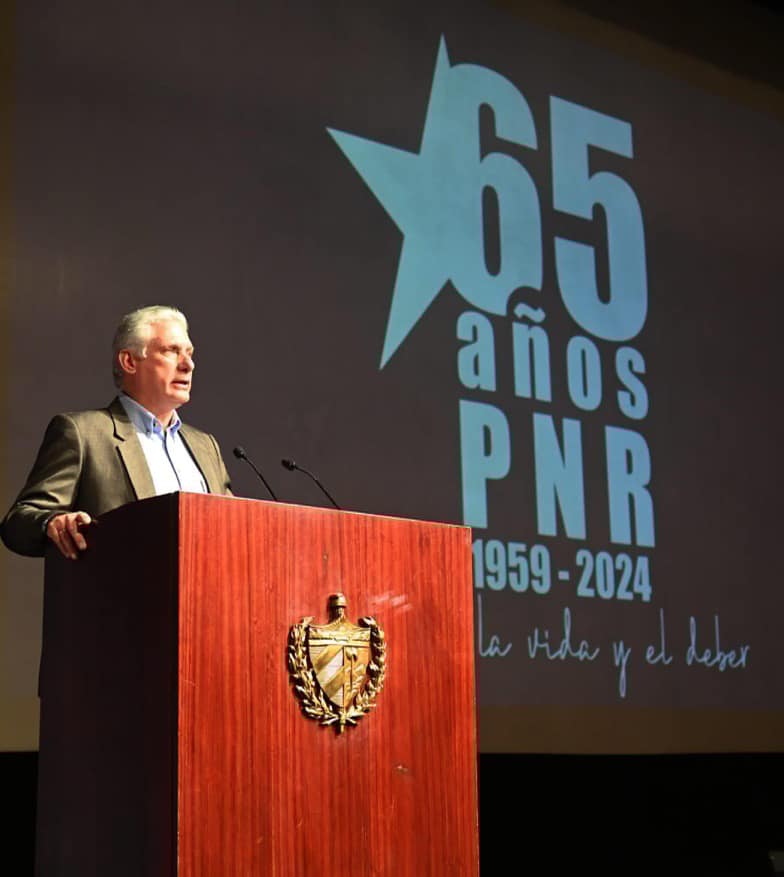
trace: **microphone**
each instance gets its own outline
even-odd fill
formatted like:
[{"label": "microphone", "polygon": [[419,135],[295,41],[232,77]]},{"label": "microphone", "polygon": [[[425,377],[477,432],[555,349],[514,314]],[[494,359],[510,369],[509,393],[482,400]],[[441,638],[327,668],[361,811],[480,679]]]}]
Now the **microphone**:
[{"label": "microphone", "polygon": [[242,446],[236,446],[233,450],[235,457],[248,463],[262,482],[274,501],[278,501],[277,497],[263,475],[250,459]]},{"label": "microphone", "polygon": [[290,459],[284,458],[281,461],[281,465],[288,470],[291,471],[297,470],[302,472],[312,479],[336,509],[341,510],[341,508],[316,476],[311,472],[303,467],[299,466],[296,462]]}]

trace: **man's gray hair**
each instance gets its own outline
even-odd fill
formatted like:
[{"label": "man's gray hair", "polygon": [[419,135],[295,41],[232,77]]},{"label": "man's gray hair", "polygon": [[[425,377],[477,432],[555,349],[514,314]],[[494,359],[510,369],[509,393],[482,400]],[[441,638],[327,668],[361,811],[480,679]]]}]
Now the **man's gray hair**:
[{"label": "man's gray hair", "polygon": [[123,373],[118,360],[118,355],[121,350],[128,349],[138,356],[144,358],[146,351],[146,346],[152,334],[152,326],[158,323],[166,321],[176,321],[182,324],[187,333],[188,325],[185,315],[175,307],[155,305],[141,308],[124,315],[121,319],[114,336],[113,343],[113,375],[115,384],[118,388],[122,386]]}]

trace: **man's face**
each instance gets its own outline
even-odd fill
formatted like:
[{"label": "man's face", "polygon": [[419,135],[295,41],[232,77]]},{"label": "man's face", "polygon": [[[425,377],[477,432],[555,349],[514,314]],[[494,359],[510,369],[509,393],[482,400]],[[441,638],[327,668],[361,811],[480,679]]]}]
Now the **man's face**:
[{"label": "man's face", "polygon": [[158,418],[166,426],[173,410],[189,401],[193,369],[193,346],[183,325],[176,321],[162,321],[151,326],[151,336],[146,346],[146,357],[138,358],[134,353],[125,359],[123,389]]}]

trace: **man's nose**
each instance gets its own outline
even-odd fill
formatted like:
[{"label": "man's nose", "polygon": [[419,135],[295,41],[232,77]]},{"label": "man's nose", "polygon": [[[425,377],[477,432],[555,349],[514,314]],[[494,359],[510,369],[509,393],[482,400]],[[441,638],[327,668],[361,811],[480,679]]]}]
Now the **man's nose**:
[{"label": "man's nose", "polygon": [[193,358],[187,354],[183,354],[179,359],[178,368],[181,370],[190,372],[195,369],[195,364]]}]

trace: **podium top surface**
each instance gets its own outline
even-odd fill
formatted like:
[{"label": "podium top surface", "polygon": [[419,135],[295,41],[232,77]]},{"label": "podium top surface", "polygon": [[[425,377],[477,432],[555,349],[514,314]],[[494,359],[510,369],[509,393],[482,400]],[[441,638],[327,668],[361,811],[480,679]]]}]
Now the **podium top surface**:
[{"label": "podium top surface", "polygon": [[128,509],[147,508],[155,505],[175,502],[178,506],[182,503],[212,504],[219,505],[225,503],[248,503],[269,508],[278,507],[297,511],[306,514],[311,513],[353,516],[383,520],[405,522],[413,524],[425,524],[433,527],[446,528],[470,532],[471,528],[463,524],[420,519],[416,518],[364,512],[353,510],[308,505],[243,497],[183,492],[176,492],[146,499],[124,505],[101,516],[100,521],[113,521],[118,516],[128,514]]}]

